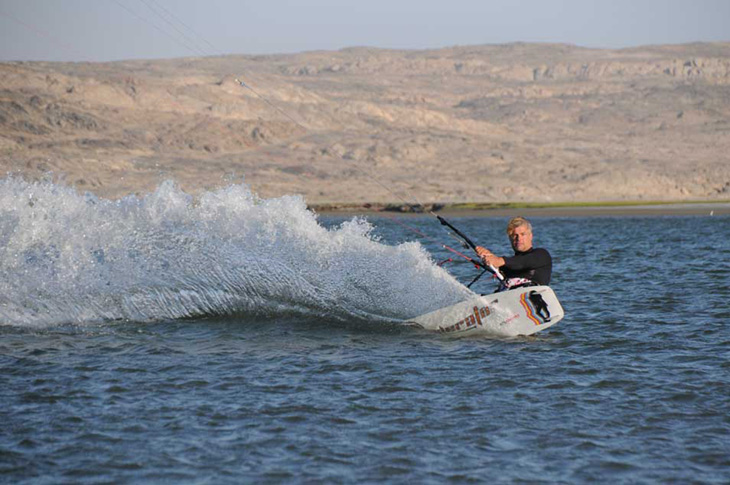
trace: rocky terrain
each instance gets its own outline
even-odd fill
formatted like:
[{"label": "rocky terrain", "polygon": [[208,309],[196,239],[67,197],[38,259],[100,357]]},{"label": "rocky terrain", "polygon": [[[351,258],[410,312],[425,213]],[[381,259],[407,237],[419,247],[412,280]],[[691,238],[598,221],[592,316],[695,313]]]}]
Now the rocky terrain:
[{"label": "rocky terrain", "polygon": [[418,201],[426,203],[730,199],[730,42],[602,50],[550,44],[518,44],[460,47],[421,51],[405,51],[362,48],[272,56],[239,56],[103,63],[12,62],[0,64],[0,171],[34,179],[49,177],[108,198],[149,191],[167,178],[193,193],[243,179],[263,197],[302,193],[310,204]]}]

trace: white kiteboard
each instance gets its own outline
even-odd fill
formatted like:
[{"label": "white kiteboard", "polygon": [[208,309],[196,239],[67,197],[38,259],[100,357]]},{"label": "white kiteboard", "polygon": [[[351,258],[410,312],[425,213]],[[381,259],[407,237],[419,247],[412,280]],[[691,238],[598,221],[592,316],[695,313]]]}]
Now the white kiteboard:
[{"label": "white kiteboard", "polygon": [[547,286],[530,286],[476,297],[417,317],[406,322],[427,330],[450,334],[505,336],[509,337],[523,335],[530,335],[550,327],[562,319],[565,313],[552,289]]}]

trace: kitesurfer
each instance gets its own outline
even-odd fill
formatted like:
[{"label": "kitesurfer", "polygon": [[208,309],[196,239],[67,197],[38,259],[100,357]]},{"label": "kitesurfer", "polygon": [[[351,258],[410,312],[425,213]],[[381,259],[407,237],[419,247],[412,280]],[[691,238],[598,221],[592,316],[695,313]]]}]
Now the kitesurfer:
[{"label": "kitesurfer", "polygon": [[523,217],[515,217],[509,221],[506,231],[514,252],[514,256],[504,257],[495,256],[490,250],[480,246],[476,246],[476,252],[485,264],[498,268],[503,274],[505,278],[504,287],[509,288],[533,284],[542,285],[548,285],[551,279],[552,265],[552,259],[546,248],[533,248],[533,236],[531,223]]}]

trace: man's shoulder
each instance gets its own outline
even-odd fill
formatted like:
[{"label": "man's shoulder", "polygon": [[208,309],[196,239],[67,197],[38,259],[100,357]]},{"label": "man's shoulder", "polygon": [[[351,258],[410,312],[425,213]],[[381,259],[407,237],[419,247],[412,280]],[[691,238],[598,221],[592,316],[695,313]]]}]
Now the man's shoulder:
[{"label": "man's shoulder", "polygon": [[530,251],[537,256],[542,257],[546,257],[551,259],[551,256],[548,250],[544,248],[534,248]]},{"label": "man's shoulder", "polygon": [[516,254],[520,255],[535,254],[549,254],[548,250],[544,248],[537,247],[533,247],[528,250],[524,252],[517,252]]}]

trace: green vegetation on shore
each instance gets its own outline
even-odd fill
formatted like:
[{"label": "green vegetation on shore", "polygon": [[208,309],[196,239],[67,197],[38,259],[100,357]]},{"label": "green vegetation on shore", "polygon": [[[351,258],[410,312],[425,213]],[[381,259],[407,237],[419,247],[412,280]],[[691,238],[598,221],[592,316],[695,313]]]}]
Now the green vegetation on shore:
[{"label": "green vegetation on shore", "polygon": [[534,209],[626,208],[631,207],[651,206],[655,207],[666,206],[706,204],[725,204],[730,203],[730,199],[717,200],[651,201],[635,201],[567,202],[539,203],[524,202],[504,203],[486,203],[478,202],[456,203],[432,203],[421,206],[416,204],[374,203],[310,204],[310,209],[320,212],[388,212],[415,213],[449,211],[478,211],[501,210]]},{"label": "green vegetation on shore", "polygon": [[633,201],[612,201],[590,202],[565,202],[543,203],[531,203],[527,202],[521,203],[464,203],[448,204],[444,208],[455,210],[479,210],[502,209],[520,209],[583,208],[606,207],[658,206],[665,206],[683,204],[730,203],[730,200],[697,200],[675,201]]}]

